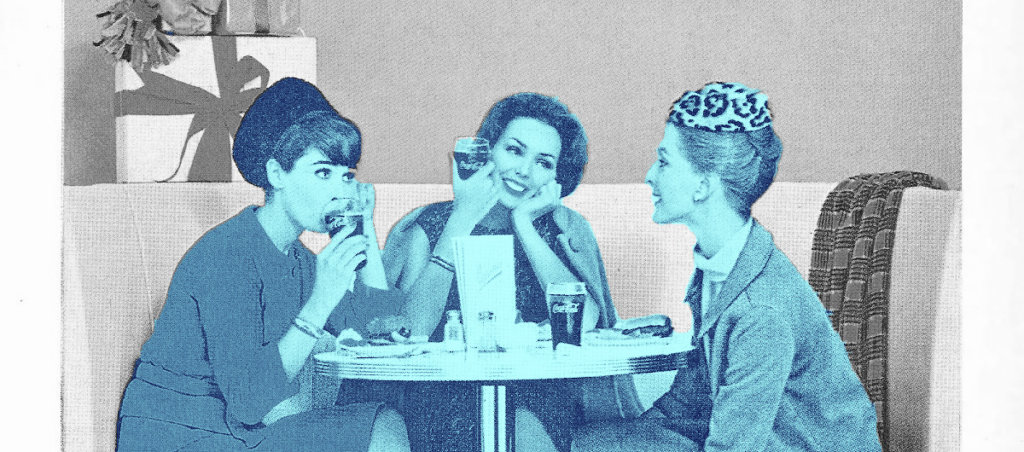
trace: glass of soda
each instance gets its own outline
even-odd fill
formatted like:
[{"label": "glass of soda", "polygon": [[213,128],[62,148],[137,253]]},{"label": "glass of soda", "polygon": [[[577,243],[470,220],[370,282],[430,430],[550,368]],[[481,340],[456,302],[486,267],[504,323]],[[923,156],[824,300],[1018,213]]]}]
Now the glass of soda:
[{"label": "glass of soda", "polygon": [[549,317],[552,333],[553,347],[557,347],[558,343],[566,343],[578,346],[581,345],[582,324],[586,293],[584,284],[580,282],[554,282],[548,284],[546,291],[546,299],[549,310]]},{"label": "glass of soda", "polygon": [[463,137],[457,139],[454,152],[455,166],[456,164],[459,176],[462,180],[467,179],[488,162],[490,150],[488,140],[483,138],[471,137]]},{"label": "glass of soda", "polygon": [[[360,197],[356,198],[338,198],[331,201],[325,210],[324,217],[324,222],[329,236],[333,239],[335,235],[348,225],[355,225],[355,229],[349,236],[364,235],[363,226],[364,218],[367,202]],[[366,261],[364,260],[357,265],[356,270],[360,270],[366,265]]]}]

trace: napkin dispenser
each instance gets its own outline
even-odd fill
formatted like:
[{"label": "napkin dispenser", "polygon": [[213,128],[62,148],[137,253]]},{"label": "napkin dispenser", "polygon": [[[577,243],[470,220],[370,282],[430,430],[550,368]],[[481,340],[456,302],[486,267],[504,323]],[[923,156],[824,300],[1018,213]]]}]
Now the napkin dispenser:
[{"label": "napkin dispenser", "polygon": [[[504,337],[512,330],[516,317],[516,309],[515,264],[513,250],[513,237],[510,235],[464,236],[454,240],[454,257],[455,275],[462,313],[467,346],[471,349],[479,350],[483,341],[492,341],[496,338]],[[492,312],[494,318],[483,325],[480,320],[481,313]]]}]

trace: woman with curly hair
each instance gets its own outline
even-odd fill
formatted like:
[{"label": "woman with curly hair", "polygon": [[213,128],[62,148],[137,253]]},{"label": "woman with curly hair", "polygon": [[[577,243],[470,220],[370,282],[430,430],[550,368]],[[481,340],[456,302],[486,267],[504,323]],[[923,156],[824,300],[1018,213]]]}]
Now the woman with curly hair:
[{"label": "woman with curly hair", "polygon": [[[453,163],[453,200],[424,206],[407,215],[392,230],[385,248],[384,261],[391,283],[407,292],[410,300],[409,316],[415,334],[429,335],[432,342],[443,339],[446,311],[460,308],[452,264],[454,239],[471,235],[512,235],[514,240],[516,307],[523,321],[540,323],[549,319],[544,289],[551,282],[583,282],[587,290],[582,331],[614,325],[617,319],[595,237],[588,222],[580,214],[562,205],[560,200],[573,192],[580,182],[587,159],[587,139],[580,122],[558,99],[535,93],[518,93],[500,100],[489,110],[476,135],[491,142],[490,162],[465,180],[460,178]],[[606,402],[619,415],[620,398],[635,401],[635,390],[607,379],[528,382],[508,386],[516,413],[516,443],[526,450],[550,449],[569,450],[573,426],[583,422],[584,414],[600,412],[594,403],[583,404],[583,399]],[[456,383],[410,384],[406,394],[406,416],[414,450],[473,450],[476,439],[472,405],[476,402],[472,385],[458,388]]]}]

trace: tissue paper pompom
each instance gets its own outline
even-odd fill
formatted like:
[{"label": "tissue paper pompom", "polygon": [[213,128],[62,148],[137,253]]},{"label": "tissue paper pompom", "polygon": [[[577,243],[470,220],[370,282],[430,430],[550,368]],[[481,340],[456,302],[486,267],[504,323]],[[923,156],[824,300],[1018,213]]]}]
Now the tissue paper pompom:
[{"label": "tissue paper pompom", "polygon": [[98,18],[105,19],[100,40],[93,44],[101,48],[116,61],[121,60],[129,62],[136,71],[142,71],[170,63],[179,51],[158,28],[159,18],[159,11],[157,3],[151,0],[120,0],[101,13],[97,14]]}]

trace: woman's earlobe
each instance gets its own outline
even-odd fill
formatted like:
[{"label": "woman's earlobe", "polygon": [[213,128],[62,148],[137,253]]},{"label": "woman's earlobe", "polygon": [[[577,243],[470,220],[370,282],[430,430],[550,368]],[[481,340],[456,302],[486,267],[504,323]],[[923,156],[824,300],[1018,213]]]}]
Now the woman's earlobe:
[{"label": "woman's earlobe", "polygon": [[710,193],[711,185],[710,181],[707,177],[703,177],[699,183],[697,188],[693,195],[693,202],[700,202],[705,200],[709,197]]},{"label": "woman's earlobe", "polygon": [[721,178],[716,174],[713,173],[706,175],[702,178],[694,195],[694,201],[703,201],[709,199],[713,193],[721,187]]}]

